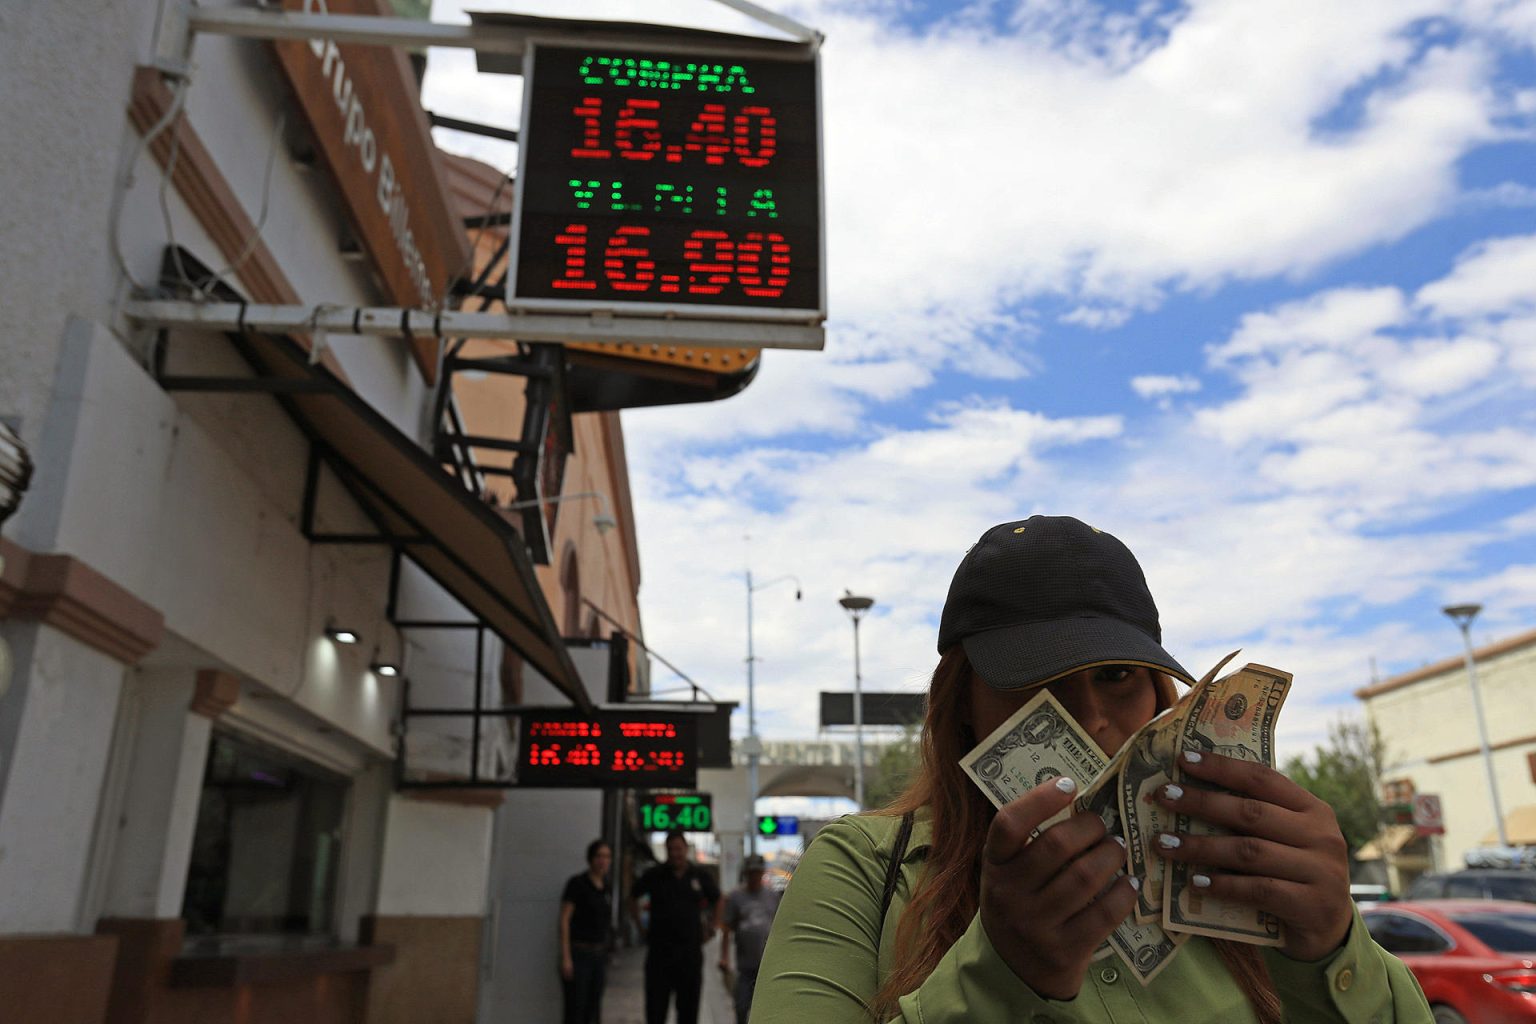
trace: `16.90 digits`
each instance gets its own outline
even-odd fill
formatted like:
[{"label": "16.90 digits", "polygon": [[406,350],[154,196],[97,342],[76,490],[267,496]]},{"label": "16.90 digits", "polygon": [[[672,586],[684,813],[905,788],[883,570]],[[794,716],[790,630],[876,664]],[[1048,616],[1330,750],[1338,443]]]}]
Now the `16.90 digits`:
[{"label": "16.90 digits", "polygon": [[748,231],[736,239],[722,229],[694,229],[683,242],[682,262],[685,268],[676,272],[660,271],[649,246],[650,228],[639,224],[615,227],[602,248],[600,265],[594,266],[592,241],[588,224],[571,223],[554,240],[566,252],[563,275],[551,283],[554,288],[574,292],[596,290],[599,276],[614,290],[636,295],[654,290],[662,294],[707,296],[720,295],[727,287],[738,286],[745,295],[756,298],[776,298],[782,294],[790,278],[790,244],[776,231]]}]

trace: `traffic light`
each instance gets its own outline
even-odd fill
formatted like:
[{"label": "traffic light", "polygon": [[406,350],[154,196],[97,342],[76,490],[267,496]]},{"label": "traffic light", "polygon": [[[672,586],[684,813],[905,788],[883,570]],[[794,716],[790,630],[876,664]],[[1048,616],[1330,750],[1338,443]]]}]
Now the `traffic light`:
[{"label": "traffic light", "polygon": [[781,815],[759,815],[757,819],[757,831],[761,837],[799,835],[798,817]]}]

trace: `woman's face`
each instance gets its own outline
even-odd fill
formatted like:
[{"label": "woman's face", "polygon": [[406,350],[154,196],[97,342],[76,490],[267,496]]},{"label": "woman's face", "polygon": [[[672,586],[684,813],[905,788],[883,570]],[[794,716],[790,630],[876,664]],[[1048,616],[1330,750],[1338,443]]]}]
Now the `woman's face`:
[{"label": "woman's face", "polygon": [[597,848],[593,853],[589,861],[589,868],[592,873],[601,877],[607,875],[610,869],[613,857],[612,851],[608,846],[604,845]]},{"label": "woman's face", "polygon": [[[1157,712],[1157,694],[1151,670],[1138,666],[1121,665],[1089,668],[1054,681],[1045,687],[1109,757],[1113,756],[1130,736]],[[1038,688],[1014,690],[996,690],[986,684],[978,674],[973,672],[970,687],[970,723],[977,740],[986,737],[1037,694]]]}]

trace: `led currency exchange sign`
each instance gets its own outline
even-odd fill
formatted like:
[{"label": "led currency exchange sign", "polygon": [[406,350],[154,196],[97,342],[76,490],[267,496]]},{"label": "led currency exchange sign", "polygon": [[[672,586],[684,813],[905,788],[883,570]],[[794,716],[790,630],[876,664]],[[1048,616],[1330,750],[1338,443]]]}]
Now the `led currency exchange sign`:
[{"label": "led currency exchange sign", "polygon": [[685,712],[617,711],[601,710],[590,716],[576,710],[527,712],[519,716],[519,760],[516,784],[530,787],[645,788],[661,786],[691,788],[696,780],[698,749],[696,715]]},{"label": "led currency exchange sign", "polygon": [[523,126],[516,242],[509,300],[566,300],[576,306],[629,304],[750,308],[756,310],[823,311],[822,247],[817,65],[813,59],[785,60],[537,44],[533,50]]}]

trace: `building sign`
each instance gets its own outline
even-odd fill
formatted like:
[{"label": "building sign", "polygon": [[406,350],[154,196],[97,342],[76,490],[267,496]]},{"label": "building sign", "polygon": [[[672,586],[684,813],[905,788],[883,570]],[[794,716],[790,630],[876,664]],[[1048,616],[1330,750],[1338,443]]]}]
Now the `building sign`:
[{"label": "building sign", "polygon": [[[906,726],[922,723],[926,713],[926,693],[863,691],[861,703],[861,720],[863,726]],[[822,728],[837,726],[849,726],[854,724],[854,694],[850,692],[835,692],[821,691],[820,696],[820,723]]]},{"label": "building sign", "polygon": [[1412,822],[1419,836],[1434,835],[1443,835],[1445,831],[1443,820],[1443,811],[1440,797],[1436,794],[1416,794],[1412,801]]},{"label": "building sign", "polygon": [[[391,47],[347,45],[324,40],[274,42],[273,49],[312,130],[319,154],[335,179],[358,239],[379,275],[392,302],[407,307],[434,307],[455,274],[469,265],[468,237],[450,208],[426,116],[420,102],[415,75],[406,53]],[[312,14],[393,14],[383,0],[284,0],[283,9]],[[422,339],[417,361],[429,378],[435,373],[435,339]]]},{"label": "building sign", "polygon": [[706,793],[647,793],[641,795],[636,805],[641,828],[646,831],[661,832],[679,831],[686,832],[712,832],[712,796]]},{"label": "building sign", "polygon": [[799,820],[798,816],[772,815],[763,815],[757,817],[757,828],[758,834],[765,837],[799,835]]},{"label": "building sign", "polygon": [[818,66],[814,58],[790,60],[594,46],[534,45],[528,67],[508,304],[539,299],[577,309],[623,305],[824,312]]},{"label": "building sign", "polygon": [[690,789],[695,785],[697,765],[697,735],[695,715],[689,712],[627,711],[603,710],[591,715],[564,709],[524,713],[519,718],[518,766],[515,784],[526,787],[627,788],[664,787]]}]

